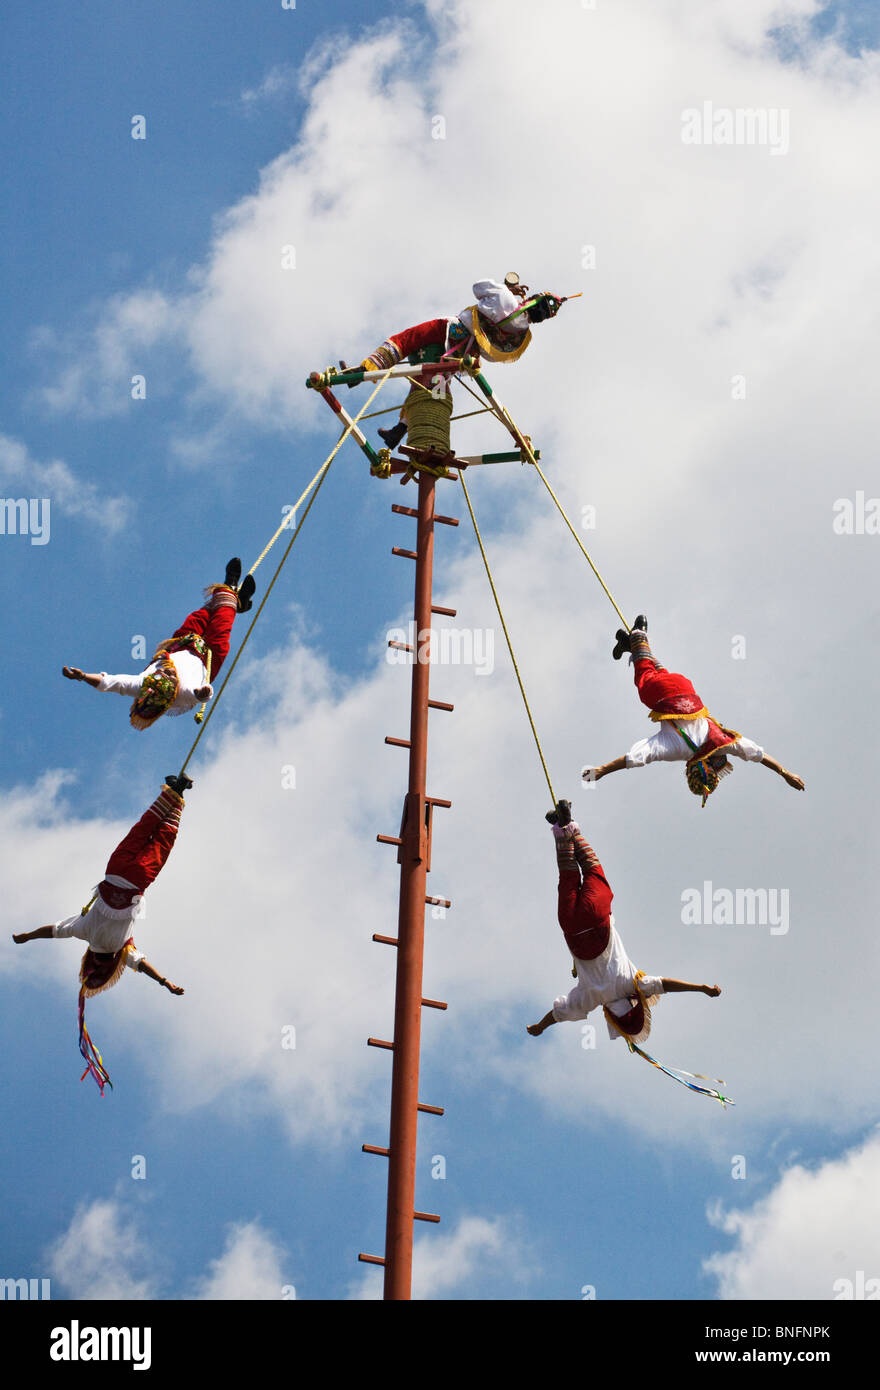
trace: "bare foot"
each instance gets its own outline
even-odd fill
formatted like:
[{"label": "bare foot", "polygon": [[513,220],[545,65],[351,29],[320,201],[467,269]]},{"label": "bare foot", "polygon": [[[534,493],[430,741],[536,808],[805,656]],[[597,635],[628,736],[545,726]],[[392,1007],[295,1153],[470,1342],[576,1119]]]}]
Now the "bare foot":
[{"label": "bare foot", "polygon": [[21,944],[25,943],[28,939],[27,933],[21,933],[19,934],[13,934],[12,940],[17,944]]},{"label": "bare foot", "polygon": [[527,1026],[527,1032],[534,1037],[540,1036],[544,1030],[543,1026],[539,1023],[534,1025]]}]

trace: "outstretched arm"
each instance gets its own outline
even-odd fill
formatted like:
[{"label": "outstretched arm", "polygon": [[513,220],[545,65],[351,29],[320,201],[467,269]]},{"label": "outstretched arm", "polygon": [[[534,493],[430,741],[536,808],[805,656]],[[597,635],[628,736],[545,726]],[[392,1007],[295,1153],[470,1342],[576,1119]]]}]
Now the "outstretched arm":
[{"label": "outstretched arm", "polygon": [[705,984],[692,983],[672,978],[662,977],[662,984],[665,993],[682,992],[701,992],[710,997],[720,996],[721,990],[717,984],[712,986]]},{"label": "outstretched arm", "polygon": [[53,935],[53,925],[46,925],[25,933],[13,934],[13,941],[17,944],[23,944],[30,941],[38,939],[51,939]]},{"label": "outstretched arm", "polygon": [[589,773],[585,768],[584,777],[584,781],[597,781],[609,774],[626,768],[626,756],[622,755],[608,763],[589,770]]},{"label": "outstretched arm", "polygon": [[763,764],[767,766],[779,775],[793,788],[799,790],[803,790],[805,785],[803,781],[800,777],[784,768],[781,764],[766,754],[764,754],[761,760]]},{"label": "outstretched arm", "polygon": [[160,975],[148,961],[144,958],[138,963],[138,972],[147,974],[152,979],[176,995],[183,995],[185,989],[170,982],[167,978]]},{"label": "outstretched arm", "polygon": [[527,1027],[527,1032],[531,1035],[536,1037],[541,1035],[546,1028],[558,1022],[554,1016],[552,1009],[536,1024]]},{"label": "outstretched arm", "polygon": [[62,674],[67,678],[76,681],[84,682],[96,689],[100,684],[101,678],[100,674],[88,674],[77,668],[66,666],[62,668]]}]

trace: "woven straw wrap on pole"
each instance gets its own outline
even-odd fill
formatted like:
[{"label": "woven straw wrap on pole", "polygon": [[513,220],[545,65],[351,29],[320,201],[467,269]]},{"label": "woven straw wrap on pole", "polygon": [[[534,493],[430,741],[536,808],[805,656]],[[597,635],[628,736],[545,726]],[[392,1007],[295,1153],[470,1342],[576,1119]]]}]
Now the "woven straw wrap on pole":
[{"label": "woven straw wrap on pole", "polygon": [[453,407],[451,393],[447,391],[437,396],[421,387],[413,387],[404,404],[404,412],[408,430],[407,443],[411,448],[432,449],[446,454],[450,449],[450,420]]}]

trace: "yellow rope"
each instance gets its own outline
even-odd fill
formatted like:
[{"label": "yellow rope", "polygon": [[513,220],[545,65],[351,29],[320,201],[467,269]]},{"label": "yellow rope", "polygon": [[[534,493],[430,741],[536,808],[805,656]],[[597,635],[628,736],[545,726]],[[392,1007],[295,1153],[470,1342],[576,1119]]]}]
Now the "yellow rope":
[{"label": "yellow rope", "polygon": [[[582,543],[565,511],[540,467],[528,440],[516,425],[506,407],[496,400],[494,396],[489,396],[490,408],[499,420],[509,429],[536,470],[584,556],[628,633],[631,629],[599,571]],[[461,382],[472,395],[477,395],[462,378]]]},{"label": "yellow rope", "polygon": [[[207,649],[206,670],[206,684],[210,686],[212,658],[212,653],[210,647]],[[204,718],[207,701],[204,701],[195,715],[194,720],[197,724],[201,724]]]},{"label": "yellow rope", "polygon": [[556,807],[556,798],[523,684],[502,610],[480,533],[470,499],[463,472],[459,472],[459,476],[481,554],[512,662],[547,784],[550,792],[552,804]]},{"label": "yellow rope", "polygon": [[[359,414],[348,424],[331,452],[296,504],[295,511],[311,488],[315,488],[301,519],[296,527],[238,650],[204,720],[180,770],[180,776],[184,773],[244,650],[271,592],[326,477],[330,467],[342,444],[387,380],[390,373],[386,373],[376,386]],[[287,517],[260,556],[250,572],[254,571],[267,553],[288,521]]]},{"label": "yellow rope", "polygon": [[566,513],[536,460],[530,448],[527,447],[527,451],[534,466],[584,556],[587,560],[596,577],[619,617],[628,634],[632,630],[617,604],[600,573],[582,543]]},{"label": "yellow rope", "polygon": [[318,480],[326,467],[330,463],[355,424],[359,422],[364,415],[368,406],[388,380],[388,372],[376,386],[362,409],[354,419],[345,429],[331,454],[306,487],[292,508],[292,512],[287,514],[282,522],[251,568],[249,574],[253,575],[256,570],[278,539],[284,529],[288,527],[291,514],[295,515],[298,509]]}]

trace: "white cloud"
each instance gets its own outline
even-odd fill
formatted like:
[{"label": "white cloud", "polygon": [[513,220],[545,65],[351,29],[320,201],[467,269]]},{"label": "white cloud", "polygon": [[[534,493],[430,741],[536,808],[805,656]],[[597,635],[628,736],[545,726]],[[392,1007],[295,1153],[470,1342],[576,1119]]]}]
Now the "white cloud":
[{"label": "white cloud", "polygon": [[726,1211],[719,1207],[709,1213],[711,1223],[736,1240],[732,1249],[711,1255],[702,1268],[717,1281],[718,1296],[723,1299],[782,1300],[854,1298],[880,1295],[880,1131],[873,1132],[864,1142],[839,1157],[810,1168],[798,1164],[785,1171],[770,1193],[748,1208]]},{"label": "white cloud", "polygon": [[288,93],[298,85],[301,79],[297,69],[287,64],[274,65],[257,86],[245,89],[241,94],[240,101],[246,112],[251,113],[259,104],[269,101],[276,101]]},{"label": "white cloud", "polygon": [[[763,769],[741,767],[701,814],[676,769],[656,768],[607,780],[576,807],[615,885],[618,926],[634,959],[648,970],[720,980],[723,998],[673,997],[658,1007],[653,1044],[662,1059],[726,1076],[744,1126],[779,1116],[865,1122],[868,1103],[847,1068],[851,1047],[870,1046],[870,1022],[850,1010],[871,945],[878,887],[864,872],[877,834],[875,802],[837,763],[828,713],[844,699],[852,730],[873,722],[871,654],[863,651],[875,576],[867,546],[831,534],[831,502],[875,478],[872,351],[878,284],[878,187],[863,175],[873,164],[878,55],[855,60],[832,43],[805,43],[799,65],[781,65],[763,33],[805,4],[647,5],[547,6],[434,4],[438,42],[413,73],[404,30],[389,26],[346,48],[326,45],[310,71],[309,105],[300,139],[263,170],[258,190],[217,219],[214,241],[179,300],[112,301],[95,355],[67,392],[71,403],[167,330],[188,344],[198,387],[241,416],[286,423],[320,407],[301,387],[308,368],[372,347],[394,327],[464,305],[472,276],[515,267],[530,281],[586,295],[540,328],[519,367],[489,374],[536,442],[570,513],[595,504],[598,528],[584,537],[627,612],[647,604],[659,655],[690,672],[714,710],[808,777],[800,799]],[[395,913],[397,868],[373,836],[398,824],[403,771],[380,732],[406,734],[406,674],[383,665],[353,683],[300,641],[236,677],[260,695],[233,726],[220,714],[202,748],[178,851],[149,898],[142,943],[188,990],[174,1001],[139,978],[101,1001],[112,1075],[112,1029],[132,1029],[168,1106],[222,1102],[277,1108],[293,1137],[343,1143],[377,1105],[387,1072],[363,1040],[390,1027],[393,954],[369,943]],[[601,1037],[594,1052],[580,1047],[580,1030],[560,1028],[533,1042],[523,1030],[568,983],[555,917],[552,848],[542,821],[546,794],[497,629],[495,676],[441,668],[433,686],[457,711],[432,721],[431,790],[456,802],[453,813],[437,812],[431,889],[455,899],[449,919],[428,925],[426,989],[453,1002],[449,1017],[426,1019],[425,1038],[464,1085],[477,1048],[485,1074],[589,1125],[613,1118],[674,1142],[718,1143],[722,1114]],[[526,469],[478,476],[472,489],[558,791],[576,795],[580,763],[618,754],[645,729],[626,671],[607,655],[617,619]],[[100,866],[124,826],[94,818],[45,827],[28,797],[0,806],[10,859],[8,904],[23,920],[82,901],[82,864]],[[792,887],[791,933],[681,925],[680,892],[707,877],[722,885]],[[708,97],[720,104],[791,108],[791,152],[682,146],[681,109]],[[476,561],[447,565],[438,539],[438,579],[468,625],[498,628]],[[69,991],[73,951],[44,944],[46,967]],[[808,1094],[791,1092],[789,1055],[812,1075]],[[468,421],[454,441],[462,452],[491,435]],[[732,634],[747,634],[749,661],[730,660]],[[297,270],[280,270],[280,246],[296,244]],[[281,790],[281,767],[297,765],[297,791]],[[743,372],[748,398],[732,402],[730,378]],[[546,53],[550,33],[554,62],[523,64],[523,54]],[[596,271],[581,269],[583,245],[597,246]],[[297,1049],[281,1049],[283,1026],[297,1027]],[[443,235],[428,235],[421,224],[435,208]],[[431,139],[431,115],[445,117],[446,139]],[[5,960],[25,972],[37,946]]]},{"label": "white cloud", "polygon": [[120,1203],[113,1200],[95,1200],[91,1204],[78,1208],[67,1231],[54,1243],[49,1252],[51,1278],[61,1284],[67,1296],[73,1299],[122,1301],[152,1299],[158,1296],[152,1251],[138,1233],[135,1220],[125,1214]]},{"label": "white cloud", "polygon": [[[167,1258],[144,1236],[138,1211],[115,1199],[97,1199],[77,1209],[67,1230],[53,1243],[48,1252],[50,1275],[70,1299],[126,1301],[168,1297]],[[291,1295],[292,1284],[285,1266],[286,1254],[278,1242],[258,1221],[239,1222],[227,1227],[223,1251],[190,1285],[192,1292],[181,1296],[205,1300],[278,1300]]]},{"label": "white cloud", "polygon": [[[507,1298],[515,1285],[523,1289],[542,1272],[533,1253],[524,1243],[513,1219],[463,1216],[454,1230],[446,1233],[436,1229],[415,1239],[413,1254],[412,1298],[416,1300],[447,1299],[467,1296],[463,1291],[473,1280],[484,1290],[500,1278],[504,1283]],[[382,1273],[370,1268],[350,1287],[349,1298],[361,1300],[380,1299],[382,1295]]]},{"label": "white cloud", "polygon": [[43,463],[33,459],[24,443],[5,435],[0,435],[0,487],[22,489],[30,496],[47,496],[54,507],[99,527],[112,535],[124,527],[129,517],[131,505],[129,499],[123,496],[103,496],[94,483],[80,479],[62,459]]},{"label": "white cloud", "polygon": [[85,326],[60,333],[45,325],[32,334],[32,348],[56,369],[57,377],[37,394],[49,411],[90,417],[113,416],[132,408],[133,376],[145,376],[145,386],[138,385],[148,399],[161,390],[168,377],[167,363],[153,350],[172,343],[179,332],[180,308],[159,291],[143,289],[130,294],[118,294],[93,311],[94,327]]},{"label": "white cloud", "polygon": [[211,1263],[206,1273],[197,1283],[195,1297],[202,1300],[279,1300],[283,1289],[293,1287],[285,1274],[284,1266],[285,1254],[273,1238],[256,1222],[237,1224],[229,1230],[222,1255]]}]

